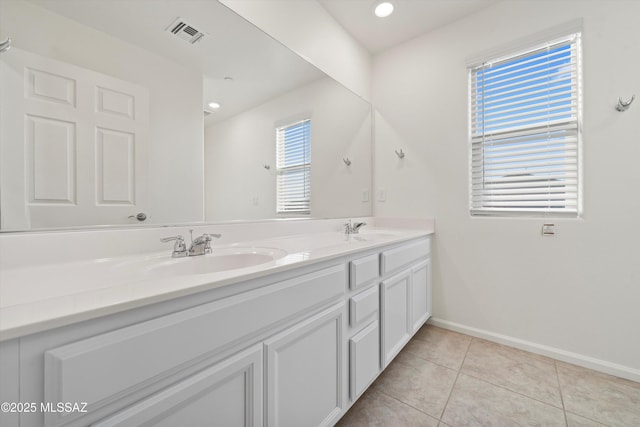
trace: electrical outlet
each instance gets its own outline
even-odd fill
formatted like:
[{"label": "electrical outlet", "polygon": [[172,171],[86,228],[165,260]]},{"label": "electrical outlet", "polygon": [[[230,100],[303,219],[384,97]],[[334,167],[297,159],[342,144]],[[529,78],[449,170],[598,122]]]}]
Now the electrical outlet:
[{"label": "electrical outlet", "polygon": [[385,202],[386,200],[387,194],[385,189],[383,188],[378,188],[377,193],[377,201],[381,202]]},{"label": "electrical outlet", "polygon": [[369,200],[369,193],[368,189],[362,189],[361,200],[363,202],[368,202]]},{"label": "electrical outlet", "polygon": [[555,236],[555,224],[549,223],[547,223],[542,225],[542,235],[548,237]]}]

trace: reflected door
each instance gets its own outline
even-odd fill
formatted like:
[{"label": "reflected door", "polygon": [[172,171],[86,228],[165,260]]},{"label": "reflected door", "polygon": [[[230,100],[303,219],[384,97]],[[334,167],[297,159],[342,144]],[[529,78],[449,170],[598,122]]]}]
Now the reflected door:
[{"label": "reflected door", "polygon": [[0,129],[1,229],[41,228],[104,224],[122,224],[131,222],[130,215],[145,211],[147,152],[149,129],[149,95],[145,88],[86,69],[14,48],[2,55],[0,67],[1,94],[0,115]]}]

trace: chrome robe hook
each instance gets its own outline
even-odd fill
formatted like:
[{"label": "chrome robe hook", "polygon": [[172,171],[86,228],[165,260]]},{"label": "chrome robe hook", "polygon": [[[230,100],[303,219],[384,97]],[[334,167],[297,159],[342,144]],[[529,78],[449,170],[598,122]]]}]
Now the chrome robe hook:
[{"label": "chrome robe hook", "polygon": [[623,101],[622,98],[618,98],[618,103],[616,107],[616,110],[622,112],[626,111],[628,109],[635,99],[635,93],[630,99],[629,101]]},{"label": "chrome robe hook", "polygon": [[2,53],[8,51],[11,47],[11,38],[7,38],[7,40],[3,42],[0,43],[0,53]]}]

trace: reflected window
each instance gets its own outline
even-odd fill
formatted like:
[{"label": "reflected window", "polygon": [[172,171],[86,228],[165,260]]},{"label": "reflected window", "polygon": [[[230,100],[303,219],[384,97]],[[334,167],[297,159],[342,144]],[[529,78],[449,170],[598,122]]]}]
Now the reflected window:
[{"label": "reflected window", "polygon": [[311,120],[308,118],[292,124],[276,128],[277,198],[277,214],[310,214],[310,180],[311,158]]}]

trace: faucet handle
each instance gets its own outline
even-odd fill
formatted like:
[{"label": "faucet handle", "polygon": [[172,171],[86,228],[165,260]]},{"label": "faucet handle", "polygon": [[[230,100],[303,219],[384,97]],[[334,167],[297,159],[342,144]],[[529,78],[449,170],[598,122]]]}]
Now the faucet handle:
[{"label": "faucet handle", "polygon": [[209,234],[205,233],[195,239],[192,239],[193,244],[200,244],[204,242],[209,242],[214,238],[219,238],[223,235],[219,234]]},{"label": "faucet handle", "polygon": [[348,234],[356,234],[362,226],[366,225],[366,222],[360,222],[352,223],[352,219],[349,219],[349,222],[344,224],[345,228],[345,233]]},{"label": "faucet handle", "polygon": [[205,248],[204,250],[206,254],[210,254],[212,251],[211,244],[212,238],[219,238],[223,235],[219,234],[208,234],[206,233],[201,236],[205,239]]},{"label": "faucet handle", "polygon": [[180,235],[176,235],[178,236],[173,236],[162,238],[159,240],[164,243],[171,241],[176,241],[176,243],[180,242],[184,242],[184,238]]},{"label": "faucet handle", "polygon": [[171,241],[184,241],[184,238],[180,235],[176,235],[178,236],[173,236],[162,238],[159,240],[164,243]]},{"label": "faucet handle", "polygon": [[176,235],[178,236],[174,236],[162,238],[159,240],[164,243],[172,241],[175,241],[174,248],[174,254],[179,253],[186,252],[186,247],[184,239],[181,235]]}]

